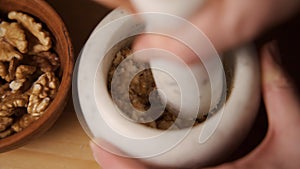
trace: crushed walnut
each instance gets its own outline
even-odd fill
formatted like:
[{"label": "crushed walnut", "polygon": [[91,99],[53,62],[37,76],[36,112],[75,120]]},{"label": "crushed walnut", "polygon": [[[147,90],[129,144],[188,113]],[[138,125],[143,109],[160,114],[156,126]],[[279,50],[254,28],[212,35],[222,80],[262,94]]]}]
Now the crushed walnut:
[{"label": "crushed walnut", "polygon": [[58,90],[60,77],[58,76],[59,72],[60,62],[59,58],[52,48],[52,40],[49,32],[44,29],[41,23],[36,22],[34,18],[24,13],[15,11],[10,11],[8,15],[9,20],[0,19],[0,139],[7,137],[15,133],[21,132],[23,130],[43,115],[53,100]]},{"label": "crushed walnut", "polygon": [[[163,130],[170,129],[180,129],[189,127],[193,125],[196,125],[204,121],[206,117],[195,119],[184,119],[177,116],[174,110],[170,110],[166,107],[159,117],[153,120],[142,123],[142,119],[146,119],[149,114],[145,113],[150,107],[149,95],[156,87],[154,79],[150,68],[148,64],[144,63],[139,63],[130,57],[128,58],[132,53],[130,48],[126,47],[118,52],[112,62],[108,75],[107,84],[109,93],[113,89],[118,93],[117,97],[112,99],[114,102],[122,112],[128,117],[134,121],[138,122],[150,127]],[[140,67],[147,68],[135,75],[131,81],[129,87],[125,85],[129,78],[133,76],[136,72],[136,70],[140,70]],[[131,104],[135,109],[134,111],[129,105],[128,107],[128,102],[125,101],[127,96],[123,93],[129,92],[129,97]],[[158,101],[158,102],[162,102],[159,97],[158,93],[154,93],[154,99]],[[117,69],[123,71],[122,76],[114,77],[119,75],[115,73]],[[118,79],[112,85],[112,81],[113,77]],[[124,64],[120,65],[122,61],[125,61]],[[158,103],[154,105],[161,105]]]}]

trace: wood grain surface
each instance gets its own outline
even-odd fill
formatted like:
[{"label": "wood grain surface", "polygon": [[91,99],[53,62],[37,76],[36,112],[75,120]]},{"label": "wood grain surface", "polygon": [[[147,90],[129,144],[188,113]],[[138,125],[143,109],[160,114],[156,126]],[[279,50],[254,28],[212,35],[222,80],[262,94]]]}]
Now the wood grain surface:
[{"label": "wood grain surface", "polygon": [[77,119],[75,112],[73,108],[73,104],[70,100],[65,111],[59,119],[51,129],[42,136],[32,141],[28,144],[16,150],[5,153],[0,154],[0,169],[86,169],[84,168],[93,169],[100,169],[100,167],[94,160],[89,145],[89,139],[81,127]]}]

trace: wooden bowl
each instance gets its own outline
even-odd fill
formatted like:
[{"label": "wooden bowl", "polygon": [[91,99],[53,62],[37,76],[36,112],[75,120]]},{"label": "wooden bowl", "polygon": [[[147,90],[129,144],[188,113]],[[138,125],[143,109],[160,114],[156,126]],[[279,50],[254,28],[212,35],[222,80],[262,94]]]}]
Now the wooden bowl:
[{"label": "wooden bowl", "polygon": [[60,81],[61,83],[59,87],[58,92],[55,98],[49,106],[45,113],[36,121],[22,131],[0,140],[0,152],[3,152],[14,149],[23,145],[35,137],[39,136],[52,126],[62,112],[66,104],[69,97],[69,90],[71,86],[71,82],[73,67],[74,60],[73,53],[73,49],[69,35],[67,30],[62,20],[52,7],[51,7],[43,0],[0,0],[0,13],[2,17],[9,12],[14,10],[23,12],[31,15],[38,19],[47,26],[53,37],[54,42],[53,47],[57,54],[59,55],[61,64],[62,76]]}]

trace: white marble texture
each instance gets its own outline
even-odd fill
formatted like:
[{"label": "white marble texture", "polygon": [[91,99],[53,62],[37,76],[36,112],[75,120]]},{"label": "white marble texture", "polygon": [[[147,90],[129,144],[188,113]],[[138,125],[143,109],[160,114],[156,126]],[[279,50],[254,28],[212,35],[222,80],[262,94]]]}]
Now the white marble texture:
[{"label": "white marble texture", "polygon": [[76,108],[77,113],[80,120],[87,133],[101,146],[111,152],[118,154],[119,152],[103,144],[103,140],[118,148],[131,157],[140,158],[144,162],[162,166],[179,167],[191,167],[195,165],[204,166],[218,161],[224,158],[237,147],[249,130],[255,118],[260,99],[260,87],[259,64],[254,51],[249,47],[245,47],[235,50],[232,55],[227,57],[234,67],[234,75],[231,94],[225,105],[213,116],[203,123],[189,129],[161,131],[130,122],[120,115],[117,108],[115,107],[107,90],[106,83],[106,76],[114,53],[127,43],[116,46],[110,50],[113,45],[127,37],[142,32],[143,25],[140,22],[134,21],[132,17],[122,17],[127,15],[124,11],[117,9],[111,13],[99,24],[90,37],[81,53],[81,55],[77,62],[73,84],[73,91],[80,106]]}]

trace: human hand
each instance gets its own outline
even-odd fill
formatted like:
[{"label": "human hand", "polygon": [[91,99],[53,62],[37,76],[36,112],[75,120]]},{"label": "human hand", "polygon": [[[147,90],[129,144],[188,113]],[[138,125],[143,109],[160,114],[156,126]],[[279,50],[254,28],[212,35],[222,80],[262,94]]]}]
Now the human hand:
[{"label": "human hand", "polygon": [[[220,53],[239,46],[252,40],[262,33],[270,28],[283,22],[299,11],[300,5],[300,0],[241,0],[207,0],[199,11],[191,17],[190,16],[189,21],[202,31],[210,40],[216,49]],[[142,49],[153,48],[164,49],[171,52],[176,55],[183,58],[187,62],[192,62],[196,58],[191,50],[181,43],[171,38],[164,36],[150,34],[146,34],[138,37],[136,40],[133,47],[137,51]],[[135,11],[133,6],[130,2],[130,0],[95,0],[113,8],[121,6],[130,10],[131,11]],[[193,37],[193,35],[188,35],[189,31],[178,28],[177,32]]]},{"label": "human hand", "polygon": [[[262,84],[263,96],[267,111],[269,124],[269,128],[266,136],[262,143],[255,149],[252,152],[241,159],[230,163],[215,167],[214,169],[233,169],[262,168],[266,169],[271,168],[273,169],[280,168],[298,169],[300,165],[299,156],[300,158],[300,148],[298,145],[300,138],[300,100],[296,93],[296,88],[277,61],[279,56],[279,54],[274,43],[270,43],[265,45],[260,53],[261,54],[262,72]],[[91,146],[96,160],[102,167],[104,169],[108,169],[112,168],[117,169],[147,169],[147,166],[134,159],[120,157],[109,153],[92,143]]]},{"label": "human hand", "polygon": [[[274,46],[269,44],[262,49],[261,53],[263,78],[262,79],[263,94],[268,113],[269,127],[267,135],[263,142],[252,152],[243,158],[237,161],[216,167],[216,169],[247,168],[298,168],[300,164],[299,160],[297,159],[300,155],[300,149],[297,143],[300,138],[300,134],[298,131],[300,127],[300,110],[299,99],[296,94],[294,86],[278,64],[271,58],[276,54]],[[298,11],[300,2],[299,0],[268,0],[264,1],[258,0],[239,1],[229,0],[209,0],[199,12],[189,19],[190,21],[205,33],[207,37],[211,40],[218,52],[222,52],[235,47],[252,40],[261,33],[289,18]],[[143,35],[138,38],[134,45],[134,49],[137,50],[148,48],[155,48],[166,49],[179,56],[185,57],[186,62],[192,61],[193,58],[192,53],[187,47],[170,38],[156,35]],[[92,144],[92,148],[94,152],[95,158],[104,169],[109,168],[135,169],[136,168],[144,169],[148,168],[138,161],[133,159],[125,158],[113,155]],[[122,0],[115,0],[113,1],[107,1],[111,7],[115,7]],[[122,6],[133,9],[128,0]],[[103,2],[107,0],[97,0]]]}]

